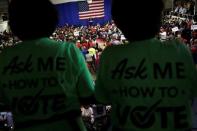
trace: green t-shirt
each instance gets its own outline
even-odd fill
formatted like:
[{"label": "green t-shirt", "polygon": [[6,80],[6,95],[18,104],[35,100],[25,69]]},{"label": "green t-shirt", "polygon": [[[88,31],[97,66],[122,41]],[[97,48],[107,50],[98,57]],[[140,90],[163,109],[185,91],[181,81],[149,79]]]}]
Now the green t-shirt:
[{"label": "green t-shirt", "polygon": [[[46,38],[42,38],[36,40],[26,41],[12,47],[5,49],[0,55],[0,74],[1,102],[10,106],[13,113],[14,118],[16,126],[26,126],[26,122],[31,125],[25,130],[32,131],[36,130],[45,131],[61,131],[65,130],[67,131],[72,130],[68,121],[69,121],[67,117],[70,112],[76,111],[80,111],[80,106],[79,99],[87,97],[93,95],[94,90],[93,85],[93,81],[85,63],[83,56],[80,51],[76,48],[74,44],[70,43],[57,42]],[[82,128],[84,128],[83,124],[80,117],[78,117],[77,121]],[[23,130],[21,127],[17,130]]]},{"label": "green t-shirt", "polygon": [[169,41],[161,43],[158,39],[153,38],[147,40],[135,42],[126,45],[112,46],[106,49],[102,54],[95,88],[95,92],[97,100],[103,103],[112,104],[112,114],[111,114],[113,126],[119,130],[128,131],[184,131],[187,129],[191,129],[191,101],[192,97],[197,96],[197,73],[189,51],[185,45],[176,41]]}]

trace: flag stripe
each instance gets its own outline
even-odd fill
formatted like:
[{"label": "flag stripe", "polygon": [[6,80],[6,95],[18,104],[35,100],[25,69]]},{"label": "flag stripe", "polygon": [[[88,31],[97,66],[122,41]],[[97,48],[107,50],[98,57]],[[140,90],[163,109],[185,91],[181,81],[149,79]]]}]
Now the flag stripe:
[{"label": "flag stripe", "polygon": [[99,4],[97,4],[89,5],[90,9],[92,7],[101,7],[105,5],[102,3]]},{"label": "flag stripe", "polygon": [[88,2],[79,3],[79,19],[84,19],[95,18],[99,18],[104,17],[104,0],[91,0],[93,1],[88,3]]},{"label": "flag stripe", "polygon": [[[94,17],[98,15],[99,16],[104,14],[101,13],[94,13],[96,14],[88,15],[92,17],[93,15]],[[87,17],[89,16],[84,15],[83,17]]]},{"label": "flag stripe", "polygon": [[104,9],[102,10],[97,10],[84,12],[80,12],[80,15],[88,14],[93,13],[101,12],[101,13],[105,14],[103,13]]},{"label": "flag stripe", "polygon": [[[105,15],[101,12],[97,12],[89,14],[88,15],[88,16],[97,15]],[[81,15],[81,17],[87,17],[87,15],[88,14],[85,14]]]},{"label": "flag stripe", "polygon": [[100,9],[104,9],[104,7],[90,7],[90,10]]},{"label": "flag stripe", "polygon": [[[105,16],[103,15],[98,15],[94,16],[90,16],[93,18],[103,18]],[[91,17],[87,16],[89,17],[82,17],[81,20],[89,19]]]},{"label": "flag stripe", "polygon": [[60,4],[64,3],[73,2],[85,1],[87,0],[49,0],[54,4]]}]

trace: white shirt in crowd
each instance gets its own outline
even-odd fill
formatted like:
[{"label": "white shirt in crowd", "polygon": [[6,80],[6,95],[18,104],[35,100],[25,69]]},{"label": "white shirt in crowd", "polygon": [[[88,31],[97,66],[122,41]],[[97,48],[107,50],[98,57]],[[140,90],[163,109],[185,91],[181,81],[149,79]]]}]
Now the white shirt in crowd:
[{"label": "white shirt in crowd", "polygon": [[161,32],[160,35],[160,39],[161,41],[165,41],[167,38],[167,33],[165,32]]},{"label": "white shirt in crowd", "polygon": [[86,61],[87,62],[92,62],[93,61],[93,57],[92,59],[93,55],[89,53],[85,55]]},{"label": "white shirt in crowd", "polygon": [[82,117],[87,117],[91,118],[91,123],[93,123],[94,122],[93,109],[90,107],[87,108],[81,107]]}]

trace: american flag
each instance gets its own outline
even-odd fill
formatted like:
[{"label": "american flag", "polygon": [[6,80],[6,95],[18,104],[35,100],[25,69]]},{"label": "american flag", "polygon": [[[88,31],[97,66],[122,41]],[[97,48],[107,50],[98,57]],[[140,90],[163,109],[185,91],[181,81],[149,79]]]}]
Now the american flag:
[{"label": "american flag", "polygon": [[79,19],[86,19],[93,18],[91,19],[96,18],[100,18],[104,17],[104,0],[90,0],[81,2],[78,3],[79,9]]}]

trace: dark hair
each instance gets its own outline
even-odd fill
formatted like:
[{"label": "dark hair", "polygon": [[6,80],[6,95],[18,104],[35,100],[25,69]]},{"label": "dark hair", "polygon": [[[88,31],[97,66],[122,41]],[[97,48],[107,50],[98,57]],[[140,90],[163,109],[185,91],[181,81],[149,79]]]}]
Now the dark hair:
[{"label": "dark hair", "polygon": [[164,5],[162,0],[137,0],[133,3],[129,0],[123,0],[125,1],[117,0],[113,0],[112,3],[112,17],[114,21],[118,28],[122,31],[126,38],[130,41],[137,41],[151,38],[155,36],[158,33],[161,23],[162,12]]},{"label": "dark hair", "polygon": [[19,39],[24,40],[35,39],[43,37],[48,37],[52,34],[56,27],[58,22],[58,15],[56,10],[53,4],[48,0],[11,0],[11,2],[9,5],[8,14],[9,12],[9,24],[12,31]]}]

